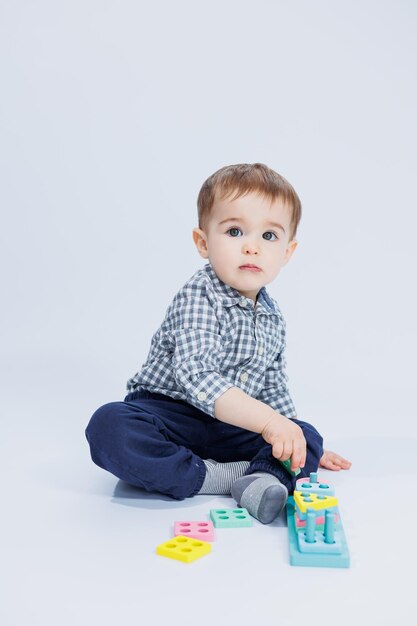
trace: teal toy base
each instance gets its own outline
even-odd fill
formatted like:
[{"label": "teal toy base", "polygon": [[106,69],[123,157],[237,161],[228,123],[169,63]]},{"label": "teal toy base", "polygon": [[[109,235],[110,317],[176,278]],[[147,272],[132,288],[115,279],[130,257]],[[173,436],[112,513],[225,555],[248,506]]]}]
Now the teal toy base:
[{"label": "teal toy base", "polygon": [[299,551],[298,546],[297,532],[295,524],[295,510],[294,499],[291,495],[287,501],[286,509],[287,513],[290,559],[290,565],[299,566],[345,568],[350,567],[350,557],[343,527],[339,515],[339,520],[336,526],[342,548],[341,554],[319,553],[303,553]]},{"label": "teal toy base", "polygon": [[228,508],[223,509],[210,509],[210,516],[215,528],[226,528],[249,527],[253,525],[252,519],[246,508],[238,508],[234,509]]}]

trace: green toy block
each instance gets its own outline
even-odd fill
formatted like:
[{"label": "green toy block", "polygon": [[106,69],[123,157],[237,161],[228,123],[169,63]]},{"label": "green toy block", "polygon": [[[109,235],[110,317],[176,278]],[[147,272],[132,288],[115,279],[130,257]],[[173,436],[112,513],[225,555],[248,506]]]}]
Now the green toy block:
[{"label": "green toy block", "polygon": [[280,461],[280,462],[289,473],[293,476],[298,476],[298,473],[299,475],[301,471],[300,468],[298,468],[294,471],[291,470],[291,459],[289,459],[285,461]]},{"label": "green toy block", "polygon": [[246,508],[238,508],[234,509],[228,508],[222,509],[210,509],[210,516],[213,523],[216,528],[225,528],[248,527],[253,525],[252,519]]}]

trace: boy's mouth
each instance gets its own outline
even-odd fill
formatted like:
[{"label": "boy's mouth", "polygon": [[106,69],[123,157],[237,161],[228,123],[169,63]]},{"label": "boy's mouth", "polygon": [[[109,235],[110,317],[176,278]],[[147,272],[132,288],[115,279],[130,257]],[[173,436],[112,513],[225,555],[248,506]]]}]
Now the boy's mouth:
[{"label": "boy's mouth", "polygon": [[261,270],[258,266],[251,264],[246,264],[241,266],[240,265],[239,269],[252,271],[256,272],[260,272]]}]

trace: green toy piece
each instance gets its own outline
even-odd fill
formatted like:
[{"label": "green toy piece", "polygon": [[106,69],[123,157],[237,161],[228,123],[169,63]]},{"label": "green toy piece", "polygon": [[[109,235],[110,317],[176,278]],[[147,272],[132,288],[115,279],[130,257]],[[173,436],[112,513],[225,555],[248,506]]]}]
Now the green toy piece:
[{"label": "green toy piece", "polygon": [[246,508],[238,508],[234,509],[227,508],[223,509],[210,509],[210,516],[213,523],[216,528],[225,528],[248,527],[252,526],[252,520]]},{"label": "green toy piece", "polygon": [[295,471],[291,470],[291,458],[285,461],[279,461],[292,476],[297,476],[301,472],[300,468],[297,468]]}]

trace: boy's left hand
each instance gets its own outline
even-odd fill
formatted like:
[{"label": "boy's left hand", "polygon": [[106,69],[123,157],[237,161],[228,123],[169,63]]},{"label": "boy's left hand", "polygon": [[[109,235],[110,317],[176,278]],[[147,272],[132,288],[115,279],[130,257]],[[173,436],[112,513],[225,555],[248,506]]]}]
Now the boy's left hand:
[{"label": "boy's left hand", "polygon": [[331,451],[325,450],[320,460],[319,466],[331,470],[336,471],[340,471],[340,469],[349,469],[351,466],[351,462],[345,459],[338,454]]}]

